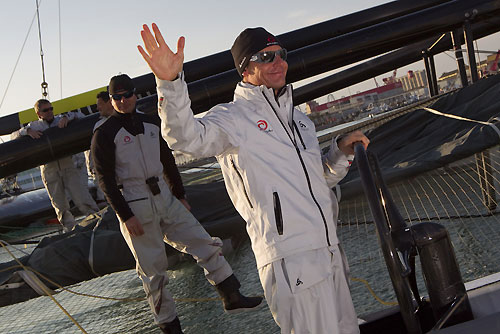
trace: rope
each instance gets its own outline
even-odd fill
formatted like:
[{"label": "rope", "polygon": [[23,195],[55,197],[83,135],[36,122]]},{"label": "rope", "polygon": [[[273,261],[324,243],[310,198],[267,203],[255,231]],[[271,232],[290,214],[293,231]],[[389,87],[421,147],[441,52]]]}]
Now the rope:
[{"label": "rope", "polygon": [[443,113],[436,110],[430,108],[424,107],[423,109],[427,111],[437,115],[459,120],[472,122],[484,125],[487,125],[493,128],[493,129],[497,134],[500,139],[500,131],[494,123],[487,122],[475,120],[455,115]]},{"label": "rope", "polygon": [[16,250],[17,251],[21,252],[26,255],[29,255],[29,253],[28,253],[23,250],[13,246],[6,241],[4,240],[0,240],[0,242],[3,242],[9,246],[10,246]]},{"label": "rope", "polygon": [[42,45],[41,27],[40,23],[39,10],[39,4],[38,0],[35,0],[36,4],[36,11],[38,26],[39,37],[40,53],[41,58],[42,76],[42,80],[43,80],[41,84],[42,90],[42,94],[45,98],[48,94],[48,84],[45,79],[44,59],[44,55]]},{"label": "rope", "polygon": [[432,48],[444,37],[445,37],[446,33],[442,34],[427,50],[427,51],[431,51]]},{"label": "rope", "polygon": [[[29,271],[37,275],[58,288],[62,290],[78,296],[93,298],[97,299],[119,301],[125,302],[134,301],[140,301],[145,300],[145,297],[137,298],[121,298],[101,296],[82,293],[66,288],[30,267],[25,266],[9,251],[4,243],[0,239],[0,245],[8,251],[11,256],[15,259],[18,264],[1,270],[0,273],[6,271],[17,268],[21,268],[27,271]],[[378,297],[367,281],[359,278],[351,277],[351,281],[357,281],[363,283],[367,288],[372,296],[381,304],[390,306],[397,305],[397,302],[387,302]],[[210,297],[208,298],[174,298],[174,302],[208,302],[221,300],[221,298],[215,297]],[[76,321],[69,314],[51,295],[52,294],[46,292],[54,301],[68,316],[80,328],[81,328]],[[44,285],[42,286],[45,287],[44,291],[49,289]],[[82,329],[83,332],[86,332]]]},{"label": "rope", "polygon": [[[87,333],[80,325],[59,302],[55,299],[50,291],[46,285],[40,282],[39,286],[45,293],[64,313],[82,332],[83,333],[87,334]],[[7,250],[7,251],[22,268],[27,271],[31,271],[26,267],[15,257],[1,240],[0,241],[0,245]]]},{"label": "rope", "polygon": [[363,283],[367,288],[372,296],[380,303],[387,306],[391,306],[398,305],[398,303],[396,302],[387,302],[378,297],[367,281],[363,279],[352,277],[351,278],[352,281],[357,281]]}]

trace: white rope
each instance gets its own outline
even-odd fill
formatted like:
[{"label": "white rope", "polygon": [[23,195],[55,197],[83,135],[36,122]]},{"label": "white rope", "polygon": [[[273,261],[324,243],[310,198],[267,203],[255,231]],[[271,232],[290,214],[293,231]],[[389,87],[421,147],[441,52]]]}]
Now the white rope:
[{"label": "white rope", "polygon": [[490,126],[496,132],[500,140],[500,131],[496,125],[494,123],[481,121],[471,119],[455,115],[443,113],[436,110],[430,108],[424,107],[423,109],[427,111],[437,115],[464,121],[467,121]]}]

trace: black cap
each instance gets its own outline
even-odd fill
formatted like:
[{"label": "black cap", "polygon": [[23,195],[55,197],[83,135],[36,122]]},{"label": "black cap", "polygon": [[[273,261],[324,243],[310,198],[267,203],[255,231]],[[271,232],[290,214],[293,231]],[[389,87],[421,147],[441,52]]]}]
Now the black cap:
[{"label": "black cap", "polygon": [[108,89],[110,95],[111,94],[115,94],[120,91],[129,91],[134,89],[135,87],[132,80],[128,75],[124,74],[120,74],[111,78]]},{"label": "black cap", "polygon": [[261,27],[255,28],[247,28],[237,37],[231,48],[231,51],[236,68],[241,77],[248,64],[251,56],[265,48],[272,45],[281,45],[276,37]]}]

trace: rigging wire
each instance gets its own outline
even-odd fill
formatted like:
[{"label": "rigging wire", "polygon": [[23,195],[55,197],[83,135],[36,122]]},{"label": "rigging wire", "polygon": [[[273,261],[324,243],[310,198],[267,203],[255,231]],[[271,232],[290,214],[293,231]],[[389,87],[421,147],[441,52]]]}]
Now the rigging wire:
[{"label": "rigging wire", "polygon": [[[4,102],[8,91],[13,79],[16,70],[18,65],[24,49],[30,33],[34,22],[37,16],[36,12],[33,17],[27,33],[24,40],[20,51],[15,64],[7,85],[6,89],[0,102],[0,110]],[[40,0],[40,5],[42,0]]]},{"label": "rigging wire", "polygon": [[46,98],[48,94],[48,84],[45,79],[44,59],[44,55],[43,51],[42,42],[41,29],[39,13],[39,0],[35,0],[36,4],[36,12],[38,27],[39,36],[40,54],[41,59],[42,75],[42,80],[43,80],[41,84],[42,91],[42,95]]},{"label": "rigging wire", "polygon": [[63,97],[62,92],[62,77],[63,79],[62,70],[62,38],[61,19],[61,2],[62,1],[58,0],[58,4],[59,22],[59,60],[60,80],[60,99],[64,98]]},{"label": "rigging wire", "polygon": [[477,58],[477,66],[478,74],[482,73],[481,66],[481,62],[479,50],[478,45],[477,38],[474,42],[476,47],[475,49]]}]

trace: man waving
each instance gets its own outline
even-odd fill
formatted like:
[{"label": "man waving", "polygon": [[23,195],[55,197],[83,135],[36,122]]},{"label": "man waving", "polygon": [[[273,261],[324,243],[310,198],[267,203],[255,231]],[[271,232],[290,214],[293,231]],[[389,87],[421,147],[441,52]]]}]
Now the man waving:
[{"label": "man waving", "polygon": [[176,53],[172,52],[165,42],[157,26],[152,24],[154,36],[145,24],[141,33],[145,46],[138,49],[156,76],[159,104],[159,114],[162,120],[162,134],[172,149],[200,157],[215,156],[220,164],[229,195],[235,207],[246,222],[265,296],[275,320],[283,333],[359,333],[356,316],[352,302],[336,234],[337,202],[331,188],[344,177],[349,168],[355,142],[362,142],[367,148],[369,141],[359,130],[332,142],[328,153],[322,157],[314,125],[309,118],[293,106],[291,85],[286,85],[287,53],[277,38],[263,28],[249,28],[240,33],[231,49],[236,68],[243,80],[236,85],[233,102],[214,106],[203,118],[194,118],[182,69],[185,38],[179,38]]}]

